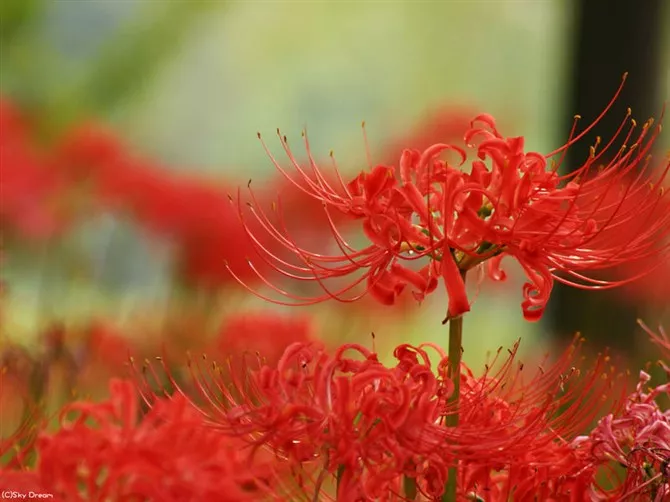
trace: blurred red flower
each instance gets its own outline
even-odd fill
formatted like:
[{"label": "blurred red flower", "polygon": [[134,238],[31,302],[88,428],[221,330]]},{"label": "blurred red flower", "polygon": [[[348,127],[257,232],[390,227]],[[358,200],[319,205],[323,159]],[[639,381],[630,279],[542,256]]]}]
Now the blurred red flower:
[{"label": "blurred red flower", "polygon": [[473,109],[450,103],[442,106],[425,114],[413,129],[408,133],[386,144],[381,153],[381,165],[394,165],[406,149],[423,151],[438,143],[462,143],[464,132],[469,129],[472,117],[478,114]]},{"label": "blurred red flower", "polygon": [[[58,164],[67,178],[74,182],[83,183],[93,190],[95,204],[102,208],[129,215],[132,221],[154,235],[167,239],[174,248],[180,274],[192,286],[212,288],[233,284],[229,270],[246,280],[253,280],[257,277],[248,261],[257,254],[249,241],[246,228],[239,221],[236,208],[231,203],[231,188],[225,183],[209,181],[201,177],[169,172],[165,167],[134,154],[112,132],[97,124],[89,123],[73,130],[63,139],[58,149]],[[304,235],[317,235],[327,228],[327,220],[311,198],[290,193],[283,200],[287,213],[286,222],[291,229]],[[282,179],[273,186],[273,196],[285,186]],[[265,244],[272,248],[271,239],[262,239]],[[266,197],[261,197],[256,203],[263,205]],[[257,234],[261,226],[256,224]]]},{"label": "blurred red flower", "polygon": [[4,236],[8,231],[26,239],[44,239],[55,235],[62,231],[67,224],[66,215],[59,203],[59,196],[62,190],[62,183],[51,165],[48,156],[41,152],[36,142],[30,135],[30,129],[17,108],[5,98],[0,97],[0,193],[0,223]]},{"label": "blurred red flower", "polygon": [[29,482],[28,486],[38,486],[40,492],[49,493],[68,501],[91,500],[191,500],[252,501],[262,498],[268,487],[263,483],[269,472],[264,462],[249,463],[243,443],[206,426],[200,414],[183,399],[177,398],[154,403],[152,410],[142,418],[134,384],[113,379],[110,383],[110,400],[100,403],[79,402],[68,405],[60,414],[60,429],[54,433],[42,432],[35,446],[37,464],[30,473],[13,474],[5,472],[1,475],[13,490],[21,488],[13,482]]},{"label": "blurred red flower", "polygon": [[259,357],[268,365],[275,365],[284,353],[285,348],[293,343],[307,343],[317,341],[315,329],[309,316],[290,317],[267,311],[252,311],[239,314],[232,314],[225,319],[211,349],[211,354],[219,361],[230,361],[230,365],[236,365],[244,356]]}]

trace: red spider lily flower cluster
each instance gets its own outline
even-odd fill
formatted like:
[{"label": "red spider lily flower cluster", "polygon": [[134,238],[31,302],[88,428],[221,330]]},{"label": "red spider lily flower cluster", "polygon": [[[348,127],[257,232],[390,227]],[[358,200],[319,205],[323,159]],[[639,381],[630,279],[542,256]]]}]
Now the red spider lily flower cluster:
[{"label": "red spider lily flower cluster", "polygon": [[[648,388],[651,377],[646,371],[641,371],[636,391],[629,396],[622,411],[618,414],[610,414],[601,419],[598,424],[588,437],[592,450],[591,455],[604,464],[615,463],[625,469],[625,475],[618,479],[614,489],[607,492],[608,500],[628,501],[639,500],[665,501],[670,497],[670,410],[661,408],[660,402],[662,397],[670,398],[670,382]],[[670,341],[661,327],[660,334],[655,334],[644,324],[640,323],[651,338],[662,350],[667,361],[670,356]],[[670,370],[665,363],[661,362],[666,374],[670,379]]]},{"label": "red spider lily flower cluster", "polygon": [[619,416],[609,415],[603,418],[591,433],[589,439],[592,444],[592,454],[599,460],[605,463],[612,461],[625,468],[625,476],[614,492],[610,494],[610,499],[625,500],[666,500],[670,495],[670,410],[662,411],[657,401],[660,395],[670,396],[670,383],[660,385],[647,392],[645,388],[652,377],[642,370],[636,392],[629,397],[624,410]]},{"label": "red spider lily flower cluster", "polygon": [[[154,165],[132,155],[114,136],[91,126],[77,130],[55,150],[59,184],[90,187],[100,207],[129,213],[150,232],[170,238],[178,248],[183,271],[190,281],[212,288],[226,283],[231,275],[245,286],[258,281],[291,299],[283,303],[309,304],[332,298],[349,303],[368,293],[382,304],[394,304],[407,288],[419,302],[443,283],[448,293],[449,355],[433,344],[396,346],[393,365],[383,365],[375,351],[354,343],[329,350],[316,341],[308,319],[257,313],[231,316],[223,325],[212,350],[224,363],[189,361],[187,371],[166,361],[183,348],[173,343],[155,363],[145,360],[141,370],[130,361],[134,381],[110,379],[110,399],[96,404],[86,400],[65,405],[53,431],[42,407],[52,388],[52,375],[61,369],[70,388],[92,374],[107,381],[125,359],[127,350],[156,351],[147,338],[127,340],[105,324],[92,324],[85,342],[72,346],[63,325],[46,331],[42,359],[13,349],[0,352],[2,405],[32,394],[16,432],[0,440],[0,488],[49,493],[59,500],[260,501],[487,501],[662,501],[670,498],[670,411],[663,409],[663,399],[670,397],[670,382],[649,389],[650,376],[645,371],[631,396],[607,353],[585,365],[579,337],[558,358],[525,365],[518,361],[517,348],[497,351],[478,375],[461,362],[462,318],[472,302],[464,290],[466,273],[476,268],[502,281],[501,260],[507,255],[519,262],[527,276],[522,307],[528,321],[542,316],[555,280],[580,288],[599,289],[623,285],[657,268],[669,252],[670,201],[663,187],[670,163],[656,170],[648,156],[660,129],[649,122],[640,127],[627,115],[613,138],[604,143],[598,139],[585,163],[566,176],[558,172],[564,153],[593,129],[618,96],[618,92],[601,116],[579,134],[574,126],[567,144],[548,154],[524,151],[524,137],[503,137],[491,115],[478,115],[466,124],[449,123],[463,144],[423,143],[412,137],[394,160],[345,181],[333,160],[333,173],[324,173],[313,158],[306,135],[307,164],[300,164],[281,135],[280,141],[297,175],[288,173],[264,146],[283,178],[275,188],[291,187],[298,197],[280,198],[271,211],[264,208],[266,197],[250,190],[252,219],[238,196],[237,204],[224,188],[181,176],[166,176]],[[0,142],[16,165],[32,165],[24,151],[22,126],[2,107],[0,121],[11,126]],[[16,191],[0,217],[11,222],[27,206],[39,208],[52,192],[34,188],[32,176],[11,186],[31,187],[30,205]],[[206,320],[173,309],[162,334],[201,332]],[[325,291],[314,297],[285,291],[267,279],[274,270],[304,283],[316,283]],[[359,249],[343,238],[339,225],[358,221],[368,243]],[[642,326],[668,359],[670,338]],[[319,241],[324,229],[335,237],[330,249]],[[308,252],[300,242],[309,237],[316,248]]]},{"label": "red spider lily flower cluster", "polygon": [[[393,352],[398,363],[389,368],[380,363],[376,354],[359,345],[344,345],[331,354],[313,344],[295,343],[288,347],[276,365],[260,365],[241,379],[239,372],[228,374],[217,364],[210,369],[192,366],[196,391],[191,400],[209,423],[223,434],[243,440],[255,450],[269,450],[288,467],[276,475],[282,486],[300,487],[305,500],[403,500],[410,491],[425,500],[437,500],[442,496],[450,467],[459,459],[458,483],[463,496],[483,496],[485,500],[506,500],[515,493],[581,493],[591,486],[593,469],[578,468],[573,458],[589,458],[570,441],[589,424],[603,407],[602,395],[612,392],[614,381],[603,356],[589,373],[581,376],[574,366],[578,347],[574,344],[558,361],[534,371],[515,361],[516,346],[503,361],[500,350],[483,375],[476,378],[466,367],[461,377],[461,397],[458,410],[448,403],[455,386],[447,375],[448,360],[438,347],[401,345]],[[148,365],[139,379],[143,393],[149,405],[155,401],[155,382],[163,382],[166,375],[173,392],[181,398],[187,394],[166,369],[160,373]],[[458,411],[460,418],[458,427],[444,427],[446,417]],[[434,348],[440,361],[434,367],[426,350]]]},{"label": "red spider lily flower cluster", "polygon": [[[149,231],[172,239],[177,249],[183,274],[192,284],[216,287],[230,283],[231,278],[221,258],[222,254],[238,275],[251,276],[245,258],[249,246],[235,213],[229,209],[227,186],[219,187],[200,179],[168,174],[164,167],[132,155],[127,146],[109,131],[96,124],[84,124],[69,131],[50,149],[42,148],[33,136],[19,110],[5,98],[0,103],[0,179],[2,194],[0,205],[0,221],[4,232],[9,230],[27,239],[50,237],[62,231],[74,216],[90,216],[102,209],[123,212],[132,216],[135,221]],[[82,188],[90,189],[93,197],[85,197]]]},{"label": "red spider lily flower cluster", "polygon": [[245,277],[249,276],[244,250],[249,248],[242,229],[233,212],[229,210],[226,185],[220,186],[192,177],[167,173],[164,167],[135,155],[110,132],[97,125],[87,124],[71,132],[63,141],[59,149],[59,164],[74,182],[85,183],[93,190],[94,202],[103,208],[130,215],[133,221],[154,235],[165,237],[174,245],[182,274],[191,284],[216,288],[230,282],[230,276],[223,263],[225,259],[235,272]]},{"label": "red spider lily flower cluster", "polygon": [[[577,340],[556,360],[524,365],[517,360],[516,346],[507,354],[499,349],[481,376],[462,366],[458,409],[449,399],[455,388],[448,371],[449,361],[438,347],[399,345],[394,352],[396,363],[388,367],[380,363],[376,354],[359,345],[345,345],[330,353],[314,343],[292,343],[276,364],[265,364],[260,357],[243,372],[220,366],[191,366],[193,385],[179,385],[164,360],[160,372],[147,362],[142,374],[136,373],[135,382],[111,380],[110,399],[101,403],[79,402],[65,406],[59,415],[59,429],[51,433],[34,416],[0,444],[5,463],[0,470],[0,485],[50,494],[61,500],[266,500],[291,501],[335,500],[440,501],[455,463],[458,500],[639,501],[664,501],[669,493],[670,412],[661,407],[661,397],[670,395],[670,383],[647,389],[648,375],[643,372],[637,389],[626,398],[609,357],[603,355],[584,373],[575,368],[587,366],[579,355],[581,340]],[[670,355],[670,341],[662,329],[659,334],[649,333],[666,355]],[[458,425],[444,427],[449,415],[459,413]],[[604,410],[606,414],[591,432],[582,435]],[[625,467],[623,477],[612,465]]]},{"label": "red spider lily flower cluster", "polygon": [[[229,205],[229,186],[224,183],[214,183],[198,177],[171,174],[159,163],[139,157],[113,132],[96,123],[84,123],[68,131],[54,145],[40,145],[18,108],[5,98],[0,100],[0,179],[2,194],[0,205],[0,222],[4,232],[9,231],[24,239],[46,238],[61,233],[75,217],[87,217],[105,211],[129,215],[134,222],[151,234],[165,238],[173,245],[181,275],[189,284],[200,287],[215,288],[233,284],[228,269],[251,281],[255,276],[247,264],[247,256],[254,255],[235,212]],[[287,198],[287,210],[301,216],[290,218],[296,228],[304,233],[318,233],[318,229],[327,228],[327,220],[312,206],[317,204],[311,198],[299,196]],[[273,188],[281,188],[281,182]]]},{"label": "red spider lily flower cluster", "polygon": [[[574,126],[567,144],[547,154],[524,151],[524,137],[504,138],[490,115],[477,115],[463,134],[465,146],[437,143],[423,150],[404,150],[396,166],[377,165],[345,184],[335,164],[336,182],[329,182],[312,157],[308,140],[304,134],[309,161],[305,168],[298,163],[283,136],[279,138],[297,176],[292,176],[264,146],[276,168],[300,191],[320,201],[328,215],[340,212],[359,221],[370,244],[358,250],[348,243],[330,219],[337,253],[326,254],[307,251],[286,229],[281,216],[281,201],[277,204],[274,218],[255,203],[250,204],[254,219],[247,218],[238,203],[241,218],[263,261],[289,278],[319,283],[325,293],[310,298],[280,289],[257,272],[271,289],[289,298],[286,302],[255,293],[273,302],[288,304],[308,304],[331,299],[353,301],[368,293],[384,304],[393,304],[402,290],[409,288],[418,301],[435,290],[441,278],[449,296],[448,317],[460,316],[471,308],[464,284],[464,273],[485,262],[490,276],[497,280],[505,279],[499,263],[506,255],[517,259],[529,279],[523,288],[523,317],[535,321],[543,315],[554,281],[585,289],[600,289],[623,285],[655,269],[667,254],[668,244],[664,241],[670,227],[670,197],[662,188],[670,163],[657,172],[650,164],[649,153],[660,130],[650,121],[639,127],[628,113],[613,138],[601,146],[599,140],[582,166],[563,176],[558,171],[565,152],[595,127],[617,98],[620,89],[600,117],[578,134]],[[263,246],[250,225],[260,223],[274,241],[290,251],[298,262],[289,262]],[[597,275],[631,261],[643,262],[644,268],[633,276],[610,278]],[[455,161],[442,160],[441,156],[448,152],[456,157]],[[363,293],[350,294],[360,283],[365,285]],[[626,242],[620,238],[623,229],[630,229]],[[354,277],[343,285],[333,280]],[[547,161],[560,155],[558,162]]]},{"label": "red spider lily flower cluster", "polygon": [[66,501],[104,500],[191,500],[252,501],[262,499],[269,486],[263,484],[265,464],[257,456],[253,465],[248,464],[244,444],[203,425],[201,415],[183,399],[163,400],[141,419],[134,383],[114,379],[110,384],[110,400],[97,404],[83,402],[70,404],[60,414],[60,429],[54,433],[43,432],[37,440],[35,450],[38,460],[34,469],[20,474],[3,472],[0,476],[11,488],[17,475],[23,477],[22,482],[30,481],[35,491],[52,494]]},{"label": "red spider lily flower cluster", "polygon": [[[103,208],[128,214],[138,224],[153,234],[165,237],[174,245],[183,277],[192,285],[216,288],[229,284],[231,279],[228,269],[251,281],[255,276],[247,264],[247,256],[255,254],[249,245],[245,232],[229,203],[230,188],[224,183],[213,183],[202,178],[166,172],[165,167],[133,154],[115,135],[96,124],[86,124],[72,131],[63,139],[58,149],[58,165],[71,181],[92,187],[95,202]],[[303,232],[316,233],[327,221],[311,206],[315,202],[307,197],[299,196],[287,199],[287,214],[294,227]],[[281,189],[283,183],[278,183],[274,188]],[[273,242],[265,242],[270,248]]]}]

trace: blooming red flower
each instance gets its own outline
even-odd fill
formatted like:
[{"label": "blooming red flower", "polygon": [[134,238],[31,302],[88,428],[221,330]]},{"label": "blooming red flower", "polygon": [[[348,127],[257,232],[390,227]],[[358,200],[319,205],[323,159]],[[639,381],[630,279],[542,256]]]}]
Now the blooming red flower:
[{"label": "blooming red flower", "polygon": [[601,419],[596,428],[589,434],[588,439],[592,449],[591,454],[602,466],[615,462],[625,468],[625,476],[617,482],[613,488],[602,491],[607,494],[608,500],[652,500],[657,501],[666,500],[670,493],[670,411],[661,409],[658,402],[659,396],[670,396],[670,384],[659,385],[649,391],[644,389],[651,378],[646,372],[640,372],[640,379],[636,392],[629,397],[624,409],[619,415],[611,414]]},{"label": "blooming red flower", "polygon": [[[390,492],[405,469],[415,470],[431,457],[432,465],[415,474],[424,490],[442,490],[448,463],[452,455],[441,456],[431,450],[437,445],[423,432],[426,427],[437,428],[440,395],[449,393],[450,382],[439,379],[431,372],[426,351],[406,346],[397,348],[398,366],[388,369],[377,361],[376,355],[358,345],[344,345],[331,357],[314,345],[295,343],[287,348],[276,367],[262,366],[244,379],[231,375],[235,383],[232,390],[214,375],[212,379],[200,373],[195,380],[200,381],[201,405],[205,416],[227,433],[236,435],[259,448],[269,448],[312,482],[305,490],[319,493],[341,468],[344,472],[339,483],[338,500],[376,499]],[[295,478],[292,483],[299,485],[305,482]]]},{"label": "blooming red flower", "polygon": [[[380,363],[376,354],[358,345],[344,345],[331,354],[313,344],[295,343],[288,347],[276,365],[248,366],[248,374],[230,373],[216,364],[210,369],[192,364],[195,393],[189,396],[210,423],[258,449],[269,449],[286,467],[283,486],[298,486],[307,494],[319,493],[341,500],[392,500],[411,485],[426,500],[435,500],[442,495],[450,467],[459,462],[459,491],[464,496],[474,493],[500,494],[490,500],[507,500],[515,493],[557,493],[591,487],[594,471],[590,457],[570,442],[607,404],[601,397],[612,392],[614,382],[605,356],[585,375],[575,369],[577,346],[573,346],[557,361],[525,376],[530,371],[515,363],[516,348],[503,360],[501,351],[482,376],[476,376],[464,366],[458,410],[447,402],[455,387],[448,377],[448,359],[435,347],[440,363],[433,367],[426,347],[398,346],[395,351],[396,364],[388,368]],[[170,390],[181,396],[189,394],[171,376],[168,368],[163,375],[149,366],[139,378],[147,403],[155,399],[155,382],[169,381]],[[459,423],[451,428],[443,426],[447,416],[458,411]]]},{"label": "blooming red flower", "polygon": [[[493,117],[479,114],[463,134],[468,149],[474,149],[475,159],[461,146],[439,143],[422,151],[404,150],[396,166],[376,165],[346,184],[337,171],[336,182],[329,182],[312,158],[306,135],[305,144],[310,161],[307,168],[298,163],[281,134],[280,141],[298,177],[293,176],[267,151],[274,165],[294,186],[322,203],[327,215],[337,211],[358,220],[370,244],[358,250],[350,245],[331,222],[337,253],[314,253],[303,248],[285,228],[280,214],[275,218],[252,203],[252,213],[269,235],[296,257],[296,262],[287,261],[262,245],[250,227],[248,233],[266,263],[292,279],[319,283],[325,294],[310,297],[294,294],[273,285],[258,272],[266,284],[290,300],[281,302],[256,291],[259,296],[278,303],[307,304],[333,299],[352,302],[368,292],[384,304],[392,304],[403,290],[409,287],[417,300],[434,291],[441,277],[449,296],[448,317],[459,316],[471,308],[464,286],[464,274],[487,260],[489,273],[493,279],[505,279],[499,263],[506,255],[516,258],[529,278],[523,289],[523,313],[528,320],[537,320],[542,316],[555,280],[584,289],[601,289],[622,285],[656,268],[669,247],[664,241],[670,227],[669,197],[660,188],[670,166],[670,161],[657,176],[651,168],[647,156],[660,129],[648,121],[634,138],[637,125],[628,114],[614,137],[599,151],[597,144],[583,165],[566,176],[558,173],[560,161],[548,165],[547,160],[563,154],[593,128],[616,100],[620,89],[600,117],[577,135],[573,127],[568,143],[550,153],[524,152],[524,137],[506,138],[497,130]],[[640,260],[645,268],[633,276],[609,279],[596,275],[630,260]],[[632,226],[628,242],[620,240],[620,230]],[[456,155],[456,162],[439,159],[446,151]],[[251,221],[238,205],[241,220],[248,226]],[[348,294],[361,283],[366,285],[362,293]],[[343,285],[333,280],[349,278]],[[428,263],[414,267],[421,258]],[[274,212],[281,213],[280,202]],[[625,203],[635,199],[636,206]],[[608,154],[607,164],[600,164]]]},{"label": "blooming red flower", "polygon": [[[54,433],[43,432],[35,445],[37,463],[29,480],[43,491],[69,501],[88,500],[162,500],[166,501],[191,500],[249,501],[263,499],[266,490],[267,461],[250,463],[242,443],[204,425],[200,414],[183,399],[157,401],[149,413],[142,418],[133,383],[115,380],[110,383],[111,398],[107,401],[96,404],[85,402],[74,403],[66,407],[60,414],[60,429]],[[8,482],[14,482],[18,477],[4,473]]]}]

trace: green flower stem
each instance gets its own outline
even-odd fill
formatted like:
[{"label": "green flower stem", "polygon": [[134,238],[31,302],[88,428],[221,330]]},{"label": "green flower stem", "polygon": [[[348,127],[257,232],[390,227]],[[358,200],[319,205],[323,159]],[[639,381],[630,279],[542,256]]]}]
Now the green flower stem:
[{"label": "green flower stem", "polygon": [[[449,410],[454,410],[446,416],[445,425],[449,427],[456,427],[459,422],[458,408],[460,395],[460,373],[462,354],[462,339],[463,317],[459,316],[449,320],[449,347],[448,351],[449,371],[449,378],[453,381],[454,389],[447,402]],[[448,478],[442,498],[442,502],[456,502],[457,498],[457,483],[458,463],[456,462],[454,466],[450,467],[448,473]],[[462,278],[465,282],[466,271],[461,271]]]}]

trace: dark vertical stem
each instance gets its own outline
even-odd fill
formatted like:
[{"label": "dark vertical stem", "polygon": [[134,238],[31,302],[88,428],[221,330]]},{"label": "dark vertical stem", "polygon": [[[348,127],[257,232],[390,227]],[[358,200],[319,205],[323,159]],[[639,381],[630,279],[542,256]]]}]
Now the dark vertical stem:
[{"label": "dark vertical stem", "polygon": [[[449,321],[449,350],[448,354],[449,360],[449,376],[452,380],[454,386],[454,390],[448,401],[449,408],[457,408],[459,402],[460,392],[460,369],[462,353],[462,337],[463,317],[460,316]],[[452,427],[457,426],[459,417],[457,412],[446,416],[446,425]]]},{"label": "dark vertical stem", "polygon": [[[448,344],[449,378],[453,381],[454,389],[447,402],[449,412],[446,417],[445,421],[445,425],[449,427],[457,427],[459,420],[458,408],[460,395],[460,382],[462,351],[462,343],[463,315],[449,320],[449,340]],[[445,491],[441,502],[456,502],[457,498],[457,486],[458,462],[448,470],[448,480],[445,486]],[[465,282],[465,270],[461,274]]]},{"label": "dark vertical stem", "polygon": [[[611,137],[630,107],[639,125],[660,111],[658,96],[660,77],[663,13],[664,0],[648,0],[644,2],[632,2],[628,0],[589,0],[573,2],[575,13],[574,51],[571,70],[572,75],[569,102],[566,107],[565,127],[568,131],[575,113],[581,115],[583,124],[588,124],[600,113],[619,84],[623,73],[629,72],[622,94],[610,112],[589,135],[569,150],[564,166],[568,169],[579,167],[589,155],[589,147],[594,144],[597,135],[605,140]],[[630,334],[634,329],[639,307],[629,300],[623,302],[620,291],[605,291],[594,294],[557,284],[550,303],[549,317],[558,336],[571,338],[578,329],[593,341],[628,350],[632,341]]]}]

